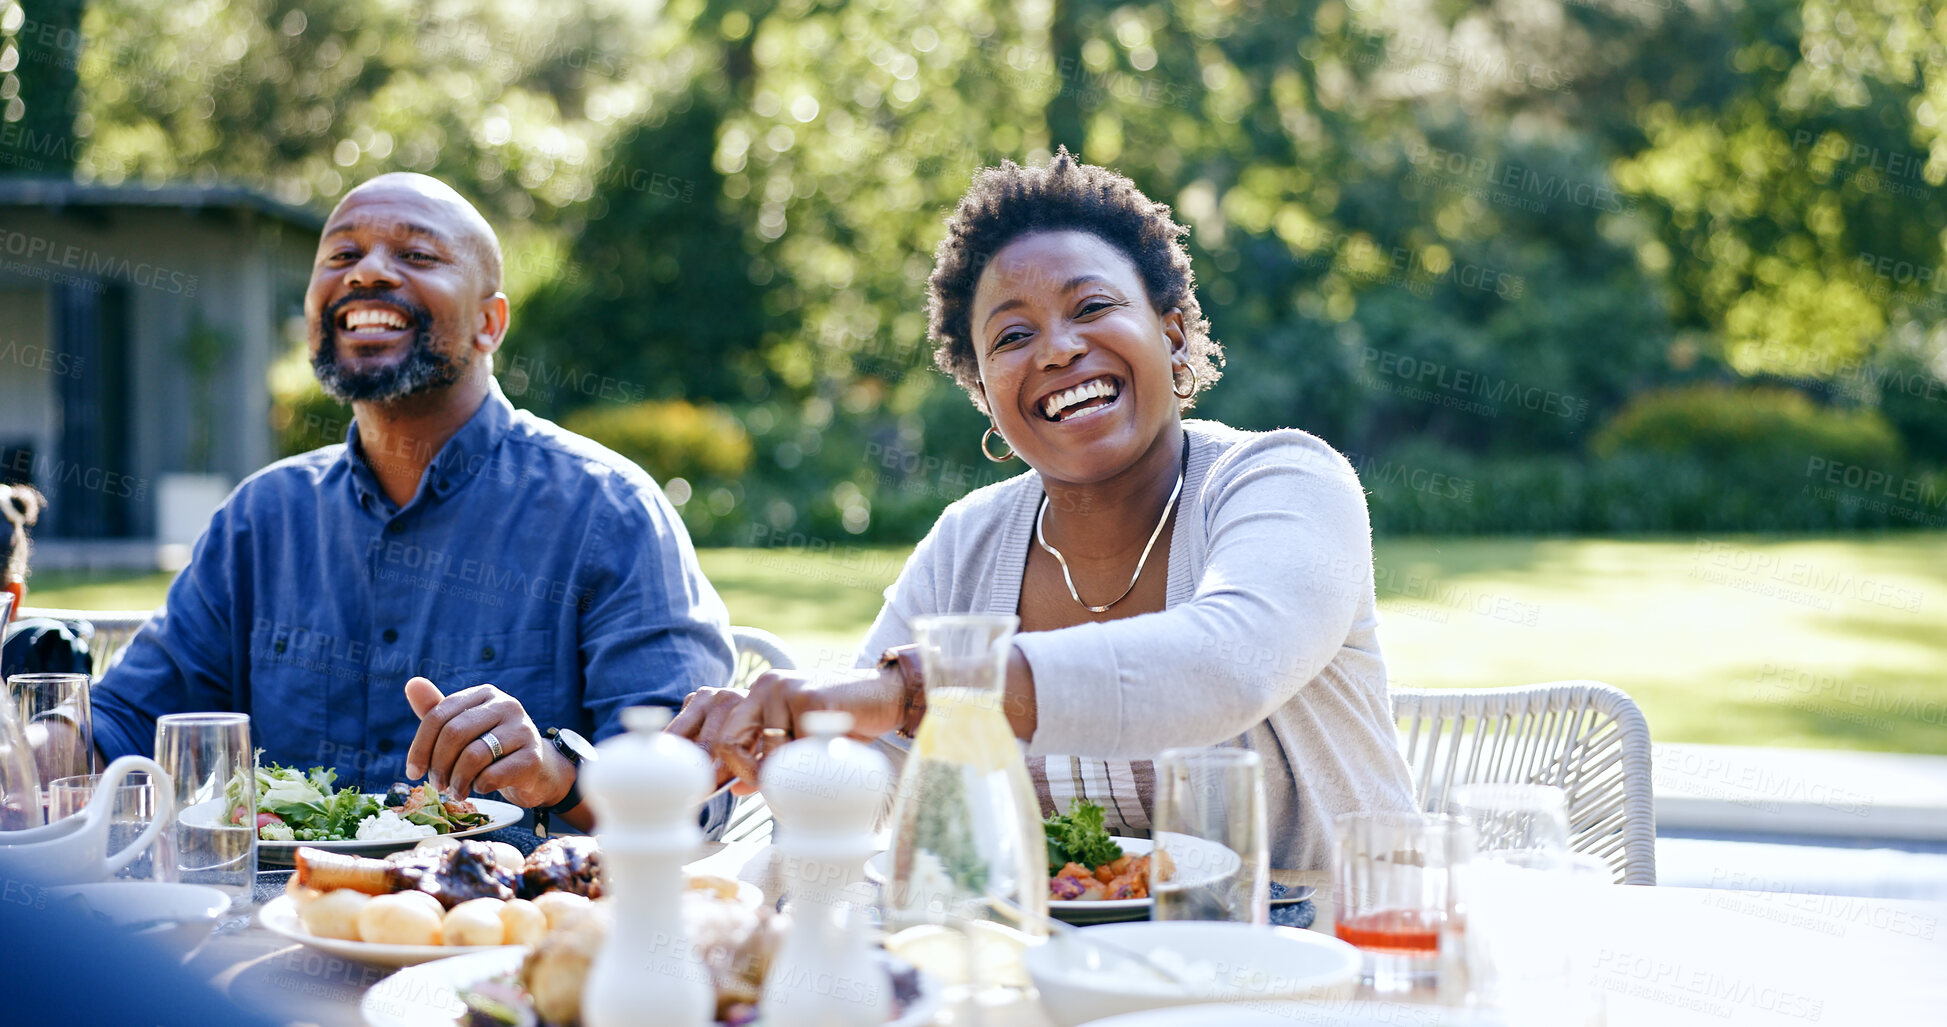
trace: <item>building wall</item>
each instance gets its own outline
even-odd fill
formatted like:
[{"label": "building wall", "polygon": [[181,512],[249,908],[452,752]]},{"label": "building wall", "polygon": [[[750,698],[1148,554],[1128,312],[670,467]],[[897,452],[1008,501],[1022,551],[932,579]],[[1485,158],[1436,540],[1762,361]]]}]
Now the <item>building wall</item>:
[{"label": "building wall", "polygon": [[[56,377],[76,370],[53,347],[49,336],[47,288],[36,284],[16,283],[0,286],[0,445],[24,445],[36,452],[49,452],[57,437],[59,408],[56,398]],[[8,477],[12,467],[0,466],[0,477]]]},{"label": "building wall", "polygon": [[[299,313],[316,239],[309,231],[254,212],[236,209],[116,207],[74,209],[0,208],[0,340],[0,348],[15,329],[14,297],[38,293],[45,311],[48,279],[101,279],[121,284],[127,296],[130,345],[126,367],[84,369],[83,373],[129,375],[130,421],[126,467],[108,469],[140,483],[130,498],[130,529],[138,538],[154,535],[157,481],[165,474],[215,472],[235,482],[271,461],[274,449],[269,420],[268,366],[288,347],[283,321]],[[49,453],[55,448],[59,401],[44,372],[39,383],[24,378],[19,367],[0,366],[0,439],[14,421],[38,420]],[[215,330],[225,341],[221,358],[206,380],[190,372],[183,343],[196,325]],[[37,326],[22,318],[18,331],[54,341],[44,313]],[[32,253],[20,253],[23,235]]]}]

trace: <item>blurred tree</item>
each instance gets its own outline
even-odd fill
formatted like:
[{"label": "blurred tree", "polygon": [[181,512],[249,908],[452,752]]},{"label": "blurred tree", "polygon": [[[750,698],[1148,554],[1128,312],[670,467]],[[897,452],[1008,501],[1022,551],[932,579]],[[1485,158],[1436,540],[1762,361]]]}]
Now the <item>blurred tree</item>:
[{"label": "blurred tree", "polygon": [[[1772,371],[1840,405],[1880,405],[1917,455],[1940,451],[1934,393],[1947,366],[1947,276],[1941,273],[1947,86],[1941,20],[1898,0],[1759,0],[1740,6],[1561,0],[1525,5],[1262,4],[1169,0],[946,0],[922,8],[857,0],[675,0],[655,16],[620,1],[536,3],[236,0],[228,5],[96,0],[85,17],[82,178],[239,178],[318,205],[370,174],[402,167],[440,175],[479,199],[506,239],[516,326],[499,371],[517,401],[553,416],[648,400],[717,404],[742,420],[752,449],[746,474],[699,487],[684,511],[701,538],[730,539],[748,527],[911,538],[945,502],[997,474],[974,450],[983,422],[929,363],[922,294],[943,217],[982,164],[1045,160],[1056,141],[1126,173],[1186,222],[1202,300],[1233,367],[1201,411],[1245,427],[1304,426],[1349,451],[1512,462],[1552,454],[1531,478],[1541,490],[1634,395]],[[1529,527],[1588,522],[1591,498],[1633,489],[1626,474],[1543,503],[1497,495],[1491,507]]]},{"label": "blurred tree", "polygon": [[[1681,73],[1634,78],[1626,95],[1644,146],[1616,163],[1618,181],[1641,197],[1658,230],[1638,251],[1649,270],[1667,273],[1683,324],[1706,330],[1737,370],[1827,379],[1871,355],[1900,324],[1940,325],[1947,300],[1942,249],[1947,241],[1947,81],[1947,23],[1934,11],[1899,0],[1762,0],[1744,5],[1696,9],[1657,40],[1658,66],[1683,57]],[[1697,53],[1722,53],[1720,61],[1696,60]]]},{"label": "blurred tree", "polygon": [[375,0],[322,0],[300,5],[273,0],[180,4],[99,0],[88,7],[80,71],[87,82],[83,113],[100,173],[82,167],[83,177],[251,181],[263,185],[288,202],[329,204],[353,184],[388,170],[413,170],[439,176],[474,198],[497,224],[543,219],[589,196],[596,168],[592,159],[615,115],[629,112],[645,70],[631,65],[647,19],[623,3],[543,0],[514,7],[481,0],[404,4]]},{"label": "blurred tree", "polygon": [[650,117],[627,132],[610,153],[578,235],[567,251],[571,273],[555,277],[521,308],[505,365],[531,378],[524,391],[537,411],[563,410],[604,398],[593,392],[547,388],[550,380],[584,381],[605,376],[623,383],[625,396],[749,401],[764,399],[770,386],[762,354],[766,340],[780,334],[780,319],[765,309],[773,271],[750,251],[749,230],[737,206],[723,196],[721,178],[712,166],[715,133],[722,111],[716,95],[694,88],[658,101]]},{"label": "blurred tree", "polygon": [[0,150],[8,159],[0,162],[0,176],[65,177],[75,168],[77,140],[75,126],[79,58],[83,42],[81,31],[85,0],[37,0],[30,12],[21,0],[0,0]]}]

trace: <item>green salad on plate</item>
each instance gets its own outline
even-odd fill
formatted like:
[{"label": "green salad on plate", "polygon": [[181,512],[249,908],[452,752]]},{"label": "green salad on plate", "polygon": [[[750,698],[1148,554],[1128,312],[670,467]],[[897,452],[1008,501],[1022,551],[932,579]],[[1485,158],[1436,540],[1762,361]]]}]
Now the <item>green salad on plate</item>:
[{"label": "green salad on plate", "polygon": [[446,834],[483,825],[491,819],[468,802],[444,799],[431,785],[409,786],[398,783],[383,796],[363,793],[353,787],[335,788],[336,771],[318,766],[305,771],[259,760],[255,770],[256,806],[254,813],[241,801],[242,779],[234,776],[226,788],[225,801],[229,824],[245,825],[253,818],[260,841],[305,842],[356,840],[360,824],[390,808],[398,820],[433,829],[433,833]]}]

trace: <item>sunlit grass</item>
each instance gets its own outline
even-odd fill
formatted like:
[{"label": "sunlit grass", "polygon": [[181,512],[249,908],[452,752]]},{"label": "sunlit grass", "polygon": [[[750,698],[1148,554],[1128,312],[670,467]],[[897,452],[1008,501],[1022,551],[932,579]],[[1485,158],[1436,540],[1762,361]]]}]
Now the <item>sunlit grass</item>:
[{"label": "sunlit grass", "polygon": [[[1659,740],[1947,753],[1947,536],[1917,533],[1873,538],[1728,538],[1705,541],[1515,540],[1394,540],[1379,546],[1383,643],[1394,684],[1415,687],[1483,687],[1585,677],[1615,684],[1637,698]],[[1409,571],[1440,583],[1436,590],[1408,581]]]},{"label": "sunlit grass", "polygon": [[161,572],[146,574],[111,574],[36,572],[31,576],[26,605],[32,607],[102,611],[123,611],[153,609],[161,604],[175,575]]},{"label": "sunlit grass", "polygon": [[[1581,678],[1606,681],[1625,689],[1641,703],[1658,740],[1947,753],[1947,535],[1912,533],[1891,536],[1680,540],[1396,539],[1379,544],[1382,640],[1394,685],[1413,687],[1482,687]],[[823,554],[793,549],[708,549],[699,556],[737,623],[764,627],[784,637],[806,666],[848,664],[908,552],[905,547],[849,547]],[[46,574],[35,579],[34,605],[92,609],[141,609],[160,603],[169,575],[90,579]]]}]

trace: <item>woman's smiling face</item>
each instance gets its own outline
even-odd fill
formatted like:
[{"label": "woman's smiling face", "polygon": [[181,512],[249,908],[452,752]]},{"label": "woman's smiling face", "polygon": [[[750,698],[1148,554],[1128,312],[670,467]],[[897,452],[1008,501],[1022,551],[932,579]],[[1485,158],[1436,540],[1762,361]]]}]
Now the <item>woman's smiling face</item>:
[{"label": "woman's smiling face", "polygon": [[1126,471],[1179,423],[1172,359],[1186,347],[1180,312],[1156,312],[1134,263],[1113,245],[1093,234],[1076,230],[1051,230],[1020,236],[1000,250],[981,273],[970,308],[970,327],[986,407],[1009,445],[1044,477],[1071,484],[1098,483]]}]

